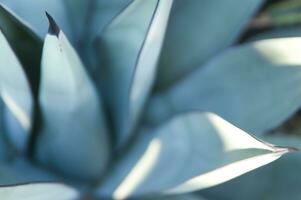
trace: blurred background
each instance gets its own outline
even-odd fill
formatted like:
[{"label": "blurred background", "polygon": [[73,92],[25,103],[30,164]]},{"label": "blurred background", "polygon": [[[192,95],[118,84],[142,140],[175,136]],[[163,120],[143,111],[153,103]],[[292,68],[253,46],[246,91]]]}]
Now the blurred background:
[{"label": "blurred background", "polygon": [[252,21],[249,25],[248,29],[245,32],[239,41],[240,43],[251,40],[257,40],[267,38],[292,37],[300,35],[301,15],[301,0],[266,0],[264,4]]}]

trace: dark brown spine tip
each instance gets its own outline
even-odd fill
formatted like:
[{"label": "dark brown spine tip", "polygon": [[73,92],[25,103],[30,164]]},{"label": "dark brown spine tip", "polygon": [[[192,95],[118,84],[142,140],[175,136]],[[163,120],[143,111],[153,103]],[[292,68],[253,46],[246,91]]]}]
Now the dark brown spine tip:
[{"label": "dark brown spine tip", "polygon": [[294,147],[287,147],[288,151],[290,152],[294,152],[299,151],[299,149]]},{"label": "dark brown spine tip", "polygon": [[52,35],[56,35],[58,38],[60,30],[60,28],[59,27],[51,15],[46,11],[45,12],[49,22],[49,26],[48,33]]},{"label": "dark brown spine tip", "polygon": [[285,152],[283,153],[287,152],[286,153],[290,152],[294,152],[299,151],[299,149],[294,147],[288,147],[278,146],[274,146],[276,147],[276,151],[281,152]]}]

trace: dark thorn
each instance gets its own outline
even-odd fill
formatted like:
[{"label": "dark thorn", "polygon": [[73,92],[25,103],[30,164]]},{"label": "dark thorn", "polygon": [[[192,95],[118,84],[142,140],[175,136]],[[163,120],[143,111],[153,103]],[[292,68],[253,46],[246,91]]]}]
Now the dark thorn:
[{"label": "dark thorn", "polygon": [[58,37],[60,30],[59,26],[58,26],[52,16],[46,11],[45,12],[49,22],[49,26],[48,33],[52,35],[56,35]]},{"label": "dark thorn", "polygon": [[294,147],[287,147],[288,151],[290,152],[294,152],[299,151],[299,149]]}]

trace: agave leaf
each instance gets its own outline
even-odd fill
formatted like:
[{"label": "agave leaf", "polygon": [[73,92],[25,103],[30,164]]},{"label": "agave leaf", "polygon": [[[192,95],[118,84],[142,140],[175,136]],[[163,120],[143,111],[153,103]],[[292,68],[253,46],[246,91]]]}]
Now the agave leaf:
[{"label": "agave leaf", "polygon": [[109,0],[111,1],[103,0],[88,0],[84,1],[80,0],[64,0],[63,2],[65,3],[66,9],[69,14],[70,22],[72,24],[73,30],[78,34],[77,38],[86,39],[91,37],[92,38],[96,36],[104,27],[122,8],[128,4],[132,0]]},{"label": "agave leaf", "polygon": [[40,57],[42,49],[42,40],[33,32],[30,29],[24,22],[16,16],[11,13],[5,6],[0,3],[0,26],[3,33],[6,37],[12,48],[20,60],[27,75],[31,84],[31,86],[36,97],[38,89],[40,72]]},{"label": "agave leaf", "polygon": [[193,191],[214,186],[229,180],[275,160],[291,149],[277,147],[263,142],[255,138],[232,125],[216,115],[211,113],[192,112],[176,117],[162,127],[152,133],[143,134],[136,144],[121,161],[116,167],[111,175],[98,190],[98,194],[106,196],[111,195],[117,199],[124,199],[130,196],[137,196],[163,192],[169,194],[175,194]]},{"label": "agave leaf", "polygon": [[[285,199],[292,200],[299,199],[301,195],[300,187],[301,181],[300,175],[301,161],[301,152],[297,152],[288,155],[271,164],[232,180],[224,184],[201,191],[200,193],[210,199],[237,200],[245,199],[246,200],[262,199],[269,200],[281,200]],[[267,140],[287,145],[292,145],[301,149],[301,142],[299,137],[278,137],[272,136],[264,138]]]},{"label": "agave leaf", "polygon": [[84,0],[86,1],[78,0],[64,0],[65,6],[69,17],[73,32],[75,35],[76,41],[74,41],[74,45],[82,57],[84,62],[87,63],[87,68],[88,72],[92,75],[92,78],[97,79],[99,72],[99,63],[98,57],[102,57],[102,55],[98,55],[95,51],[95,47],[94,45],[99,34],[103,29],[112,19],[115,16],[128,4],[130,0]]},{"label": "agave leaf", "polygon": [[20,185],[16,185],[6,186],[0,187],[0,196],[1,200],[14,200],[18,199],[27,200],[54,200],[52,199],[59,200],[74,200],[78,198],[79,198],[79,193],[74,189],[67,186],[63,184],[57,183],[30,183],[28,184]]},{"label": "agave leaf", "polygon": [[273,39],[247,44],[230,49],[209,62],[204,68],[200,69],[175,86],[165,93],[159,94],[153,98],[148,110],[148,119],[155,123],[159,123],[175,114],[175,113],[193,109],[198,109],[215,112],[227,120],[246,131],[258,134],[262,133],[278,125],[284,121],[296,111],[300,106],[301,90],[297,86],[301,84],[301,58],[299,54],[301,50],[301,38],[284,38],[282,39]]},{"label": "agave leaf", "polygon": [[113,0],[109,1],[105,0],[95,0],[94,7],[95,5],[94,9],[95,11],[92,23],[91,33],[95,36],[95,34],[99,33],[109,22],[112,18],[116,16],[120,11],[131,2],[133,2],[133,0]]},{"label": "agave leaf", "polygon": [[6,122],[4,113],[6,109],[7,110],[8,110],[3,102],[3,101],[0,97],[0,162],[2,161],[6,161],[12,159],[15,155],[14,146],[11,145],[11,142],[7,136],[7,134],[5,130],[6,129],[5,124]]},{"label": "agave leaf", "polygon": [[[32,97],[29,84],[26,77],[22,67],[10,46],[8,42],[0,30],[0,56],[1,54],[0,63],[0,95],[4,104],[2,115],[3,116],[5,111],[8,117],[11,114],[14,117],[9,118],[7,117],[3,117],[3,123],[6,124],[7,120],[14,123],[10,124],[8,122],[5,128],[9,138],[14,144],[18,150],[23,151],[26,149],[28,141],[30,128],[31,130],[32,123],[31,119],[33,106]],[[14,126],[21,126],[20,130],[16,131]],[[15,119],[13,121],[10,119]]]},{"label": "agave leaf", "polygon": [[146,99],[153,84],[157,63],[163,40],[167,23],[173,0],[152,0],[146,1],[142,0],[138,0],[132,2],[126,9],[111,22],[102,34],[99,41],[101,49],[100,53],[105,53],[103,67],[105,68],[103,72],[103,80],[104,94],[106,98],[106,102],[112,112],[118,138],[118,145],[121,146],[126,142],[137,120]]},{"label": "agave leaf", "polygon": [[182,78],[194,69],[202,64],[217,53],[234,43],[238,38],[244,28],[257,10],[264,1],[258,0],[226,0],[220,1],[204,0],[200,1],[190,0],[176,0],[173,11],[171,15],[159,65],[157,88],[165,88],[179,79]]},{"label": "agave leaf", "polygon": [[62,1],[64,4],[67,15],[68,15],[69,23],[72,29],[72,35],[73,33],[78,40],[81,37],[82,33],[89,30],[89,25],[91,18],[90,19],[91,13],[91,8],[89,11],[90,5],[90,4],[96,0],[84,0],[86,1],[78,0],[66,0]]},{"label": "agave leaf", "polygon": [[52,181],[61,181],[61,178],[60,178],[54,174],[46,171],[40,168],[35,166],[27,161],[23,159],[18,158],[13,161],[3,162],[0,163],[0,185],[8,185],[26,183],[31,182]]},{"label": "agave leaf", "polygon": [[35,31],[42,39],[46,33],[47,27],[47,22],[43,16],[45,11],[52,13],[59,22],[59,24],[67,34],[67,35],[71,37],[72,33],[66,13],[64,5],[62,0],[40,0],[33,3],[32,0],[22,0],[22,3],[18,0],[0,0],[3,4],[9,8],[15,13],[31,27],[31,29]]},{"label": "agave leaf", "polygon": [[101,106],[101,102],[91,81],[85,70],[83,65],[76,53],[64,34],[55,23],[53,19],[48,15],[50,22],[49,34],[46,36],[43,50],[42,61],[42,68],[40,92],[39,98],[40,102],[43,121],[43,126],[37,140],[37,146],[36,151],[38,160],[47,165],[69,175],[88,180],[95,179],[100,176],[107,164],[109,157],[109,144]]},{"label": "agave leaf", "polygon": [[155,197],[143,198],[146,200],[207,200],[199,195],[193,194],[185,194],[183,195],[173,195],[161,197]]}]

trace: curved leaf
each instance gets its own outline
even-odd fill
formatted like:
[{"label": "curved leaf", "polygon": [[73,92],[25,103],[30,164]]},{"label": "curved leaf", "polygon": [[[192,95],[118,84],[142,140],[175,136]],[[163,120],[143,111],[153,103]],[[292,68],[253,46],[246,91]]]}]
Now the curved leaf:
[{"label": "curved leaf", "polygon": [[78,39],[76,40],[80,40],[81,37],[84,31],[89,31],[89,24],[92,19],[88,16],[91,16],[91,9],[90,4],[93,4],[91,3],[96,1],[94,0],[84,0],[86,1],[78,0],[65,0],[63,1],[62,1],[65,7],[66,13],[68,16],[69,22],[72,29],[72,34],[76,36],[74,37]]},{"label": "curved leaf", "polygon": [[12,159],[15,155],[14,148],[11,144],[11,140],[7,137],[7,132],[4,130],[6,129],[5,124],[6,122],[4,113],[6,109],[2,99],[0,97],[0,162],[2,161],[6,162],[5,161]]},{"label": "curved leaf", "polygon": [[[0,56],[1,54],[0,63],[0,96],[2,100],[5,105],[2,113],[0,113],[4,117],[3,122],[6,126],[5,128],[9,138],[14,144],[18,150],[23,151],[26,149],[32,124],[32,114],[33,106],[32,97],[29,84],[26,77],[21,65],[7,41],[2,32],[0,30]],[[16,126],[22,127],[16,131]],[[11,124],[8,122],[14,122]]]},{"label": "curved leaf", "polygon": [[45,164],[65,173],[82,179],[93,180],[98,178],[102,173],[108,162],[110,152],[110,148],[106,128],[104,122],[103,113],[100,100],[92,83],[75,51],[63,33],[58,27],[50,16],[48,15],[50,22],[49,34],[46,36],[43,50],[42,63],[41,85],[39,98],[43,120],[42,129],[37,139],[37,145],[36,152],[38,160]]},{"label": "curved leaf", "polygon": [[59,200],[74,200],[78,198],[79,198],[79,193],[74,189],[62,184],[56,183],[31,183],[29,184],[19,185],[15,185],[0,187],[0,196],[1,200],[14,200],[18,199],[27,200],[54,200],[52,199]]},{"label": "curved leaf", "polygon": [[96,33],[98,33],[108,24],[110,20],[118,14],[121,10],[123,8],[131,2],[134,0],[113,0],[109,1],[105,0],[95,0],[94,6],[95,6],[94,10],[95,10],[94,16],[93,18],[91,31],[92,35]]},{"label": "curved leaf", "polygon": [[0,1],[9,8],[15,13],[23,20],[27,22],[30,27],[42,38],[46,34],[47,28],[47,20],[43,17],[45,12],[46,11],[50,12],[59,22],[59,24],[67,34],[68,36],[72,36],[72,30],[71,32],[68,19],[66,15],[65,8],[62,0],[40,0],[33,3],[32,0],[22,0],[22,3],[18,0],[0,0]]},{"label": "curved leaf", "polygon": [[259,0],[226,0],[220,1],[204,0],[200,1],[190,0],[176,0],[173,11],[171,15],[161,56],[158,69],[159,69],[157,83],[157,87],[162,89],[167,87],[179,79],[184,77],[190,72],[198,67],[210,58],[235,42],[253,15],[260,6],[263,1]]},{"label": "curved leaf", "polygon": [[98,195],[111,195],[117,199],[123,199],[131,196],[146,195],[164,192],[170,194],[175,194],[193,191],[214,186],[229,180],[275,160],[285,153],[289,152],[292,149],[277,147],[263,142],[251,136],[222,119],[215,114],[194,112],[181,115],[175,118],[156,131],[142,135],[140,139],[122,161],[118,164],[109,178],[98,190]]},{"label": "curved leaf", "polygon": [[42,50],[42,40],[34,33],[23,23],[21,19],[12,14],[5,6],[0,3],[0,26],[3,33],[6,37],[12,48],[20,60],[25,71],[27,75],[35,96],[37,95],[39,83],[40,69],[40,58]]},{"label": "curved leaf", "polygon": [[204,68],[200,69],[175,86],[165,93],[160,94],[154,97],[148,108],[148,120],[158,124],[177,113],[193,109],[198,109],[215,112],[234,124],[246,131],[258,134],[277,126],[284,121],[290,116],[300,107],[301,89],[299,86],[301,83],[301,58],[299,54],[301,50],[301,38],[285,38],[281,39],[272,39],[244,45],[230,49],[209,62]]},{"label": "curved leaf", "polygon": [[57,181],[61,181],[61,178],[36,166],[23,159],[18,158],[13,161],[1,162],[0,165],[0,185],[24,184],[24,183],[33,182]]},{"label": "curved leaf", "polygon": [[[288,155],[271,164],[232,180],[224,184],[201,191],[200,193],[210,199],[237,200],[245,199],[246,200],[262,199],[269,200],[284,200],[282,199],[293,200],[298,199],[301,195],[300,187],[301,181],[300,173],[301,163],[301,152],[297,152]],[[294,137],[278,137],[273,136],[265,138],[266,140],[288,145],[292,145],[301,149],[301,142],[300,138]]]},{"label": "curved leaf", "polygon": [[71,33],[75,34],[76,41],[74,41],[74,45],[83,59],[84,63],[87,63],[87,69],[94,79],[98,78],[99,71],[101,67],[99,67],[99,57],[102,58],[102,54],[98,55],[95,51],[95,44],[99,33],[103,31],[104,27],[132,0],[83,0],[64,0],[65,6],[69,17],[73,32]]},{"label": "curved leaf", "polygon": [[104,91],[107,103],[112,113],[118,137],[117,137],[119,146],[124,144],[127,140],[137,120],[146,99],[153,84],[157,63],[163,40],[167,23],[173,0],[151,0],[147,1],[141,0],[137,0],[132,3],[119,15],[110,23],[101,36],[99,43],[101,53],[104,53],[104,60],[103,65],[105,69],[102,74]]},{"label": "curved leaf", "polygon": [[157,197],[143,198],[146,200],[207,200],[199,195],[191,194],[185,194],[183,195],[172,195],[164,197]]},{"label": "curved leaf", "polygon": [[[89,38],[94,38],[108,23],[122,8],[128,4],[132,0],[109,0],[111,1],[103,0],[84,0],[86,1],[78,0],[64,0],[63,2],[65,3],[66,9],[69,14],[70,22],[73,28],[73,31],[75,31],[80,39],[81,40]],[[85,24],[85,26],[82,25]]]}]

